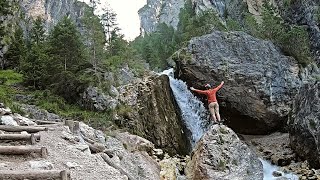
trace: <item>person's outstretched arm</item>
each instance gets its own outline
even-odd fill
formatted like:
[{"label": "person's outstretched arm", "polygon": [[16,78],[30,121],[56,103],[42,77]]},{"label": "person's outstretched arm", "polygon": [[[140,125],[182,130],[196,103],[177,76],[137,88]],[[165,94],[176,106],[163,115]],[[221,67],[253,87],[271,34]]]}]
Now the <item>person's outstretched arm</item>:
[{"label": "person's outstretched arm", "polygon": [[218,90],[223,86],[224,82],[223,80],[220,85],[213,89]]},{"label": "person's outstretched arm", "polygon": [[192,87],[189,89],[200,94],[207,94],[207,91],[203,90],[199,90]]}]

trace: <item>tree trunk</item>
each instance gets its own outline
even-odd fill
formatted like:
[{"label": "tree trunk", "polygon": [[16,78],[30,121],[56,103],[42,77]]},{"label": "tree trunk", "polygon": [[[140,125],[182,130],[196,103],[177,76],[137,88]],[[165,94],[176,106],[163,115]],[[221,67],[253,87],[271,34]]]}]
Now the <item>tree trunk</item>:
[{"label": "tree trunk", "polygon": [[23,146],[0,146],[0,154],[11,155],[23,155],[33,153],[37,153],[41,155],[41,157],[46,157],[48,153],[48,152],[46,147],[41,147]]},{"label": "tree trunk", "polygon": [[0,134],[0,140],[8,140],[19,141],[23,140],[25,141],[29,141],[32,143],[30,144],[35,144],[36,142],[40,140],[40,135],[30,134]]},{"label": "tree trunk", "polygon": [[25,131],[29,133],[35,133],[41,131],[47,131],[48,129],[47,127],[43,127],[27,126],[14,126],[0,125],[0,130],[10,132],[20,132]]},{"label": "tree trunk", "polygon": [[29,171],[23,170],[17,171],[5,170],[1,170],[0,173],[0,179],[5,180],[5,179],[10,180],[15,180],[34,179],[53,179],[70,180],[70,172],[65,170],[62,171],[58,170],[35,170]]}]

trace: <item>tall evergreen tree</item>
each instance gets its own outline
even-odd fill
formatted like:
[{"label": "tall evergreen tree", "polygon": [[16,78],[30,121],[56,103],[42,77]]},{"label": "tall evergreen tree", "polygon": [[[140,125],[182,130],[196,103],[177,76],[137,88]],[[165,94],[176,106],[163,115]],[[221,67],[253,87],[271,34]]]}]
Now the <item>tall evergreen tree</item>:
[{"label": "tall evergreen tree", "polygon": [[43,20],[39,16],[34,22],[30,33],[30,37],[28,46],[28,52],[26,56],[26,58],[23,58],[20,64],[20,68],[23,73],[25,76],[26,84],[31,85],[36,89],[42,88],[44,87],[44,83],[43,79],[44,79],[46,73],[45,68],[46,62],[48,58],[46,51],[46,44],[45,39],[46,41],[45,31],[43,25]]},{"label": "tall evergreen tree", "polygon": [[47,81],[48,85],[52,89],[54,93],[63,97],[69,102],[75,103],[78,98],[80,94],[84,89],[84,83],[78,79],[79,71],[83,70],[83,66],[86,62],[84,54],[85,51],[84,46],[80,38],[80,34],[77,30],[75,25],[68,17],[64,17],[54,28],[50,33],[49,38],[49,49],[50,61],[46,64],[48,64],[49,70],[48,68],[49,77]]},{"label": "tall evergreen tree", "polygon": [[[60,72],[63,71],[69,71],[74,73],[78,71],[81,64],[85,63],[84,46],[80,38],[80,34],[76,28],[75,24],[68,18],[64,17],[54,28],[50,34],[49,39],[50,50],[49,51],[52,61],[55,65],[55,69]],[[57,72],[52,72],[55,73]]]},{"label": "tall evergreen tree", "polygon": [[106,40],[103,26],[100,21],[99,17],[94,15],[94,5],[92,5],[92,7],[86,9],[86,10],[82,19],[82,21],[85,27],[86,31],[86,45],[88,48],[90,56],[90,62],[94,68],[95,76],[99,79],[100,79],[98,74],[97,71],[98,68],[101,64],[102,60],[104,57],[104,49]]},{"label": "tall evergreen tree", "polygon": [[116,18],[117,14],[115,13],[110,9],[103,9],[103,13],[104,12],[101,17],[102,21],[103,24],[105,29],[105,33],[107,37],[108,44],[110,44],[112,39],[112,34],[116,33],[114,32],[119,32],[119,30]]},{"label": "tall evergreen tree", "polygon": [[11,44],[8,51],[5,55],[4,57],[11,68],[17,68],[26,56],[27,49],[26,48],[26,43],[23,35],[23,31],[21,27],[19,25],[15,31],[12,43]]}]

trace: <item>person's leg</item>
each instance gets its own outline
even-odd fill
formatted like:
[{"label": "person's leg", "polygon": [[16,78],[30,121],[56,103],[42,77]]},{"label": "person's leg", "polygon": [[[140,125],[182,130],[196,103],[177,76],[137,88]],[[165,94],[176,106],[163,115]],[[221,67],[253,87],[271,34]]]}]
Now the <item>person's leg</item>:
[{"label": "person's leg", "polygon": [[217,102],[214,104],[214,110],[216,114],[217,121],[220,122],[221,120],[219,112],[219,106]]},{"label": "person's leg", "polygon": [[209,109],[212,119],[214,122],[214,123],[217,122],[215,114],[215,111],[214,104],[212,103],[209,104]]}]

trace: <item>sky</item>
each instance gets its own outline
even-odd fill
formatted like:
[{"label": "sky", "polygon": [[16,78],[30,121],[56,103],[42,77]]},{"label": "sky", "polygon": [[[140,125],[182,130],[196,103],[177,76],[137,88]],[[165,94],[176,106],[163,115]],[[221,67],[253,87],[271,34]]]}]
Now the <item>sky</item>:
[{"label": "sky", "polygon": [[117,18],[119,26],[122,30],[122,32],[125,36],[125,39],[130,40],[132,40],[140,34],[140,22],[138,14],[138,10],[145,5],[147,0],[101,0],[102,3],[108,3],[115,13],[117,13]]},{"label": "sky", "polygon": [[[118,23],[121,30],[121,33],[125,35],[125,39],[128,40],[134,40],[135,37],[139,36],[140,32],[140,21],[138,13],[138,10],[144,6],[147,2],[147,0],[100,0],[101,4],[101,7],[111,7],[111,8],[117,15],[117,23]],[[87,3],[91,0],[78,0]]]}]

